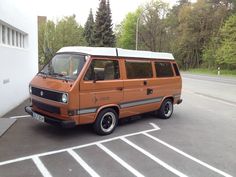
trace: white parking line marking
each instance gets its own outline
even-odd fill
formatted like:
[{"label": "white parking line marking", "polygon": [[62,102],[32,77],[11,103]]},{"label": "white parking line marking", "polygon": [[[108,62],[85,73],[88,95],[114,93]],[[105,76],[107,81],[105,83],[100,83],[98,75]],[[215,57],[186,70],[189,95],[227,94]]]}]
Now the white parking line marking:
[{"label": "white parking line marking", "polygon": [[159,130],[160,130],[160,127],[157,125],[153,123],[148,123],[153,126],[154,129]]},{"label": "white parking line marking", "polygon": [[135,144],[127,139],[123,137],[120,139],[122,140],[131,146],[144,154],[159,164],[165,168],[178,176],[182,177],[186,177],[188,176],[179,171],[175,169],[166,163],[159,159],[158,158],[147,151],[140,147]]},{"label": "white parking line marking", "polygon": [[9,117],[9,119],[16,119],[23,118],[32,117],[29,115],[24,115],[20,116],[17,116]]},{"label": "white parking line marking", "polygon": [[52,175],[50,173],[39,158],[36,156],[32,158],[33,161],[41,173],[44,177],[52,177]]},{"label": "white parking line marking", "polygon": [[99,177],[101,176],[97,174],[84,160],[74,151],[70,149],[71,150],[67,150],[67,151],[80,165],[93,177]]},{"label": "white parking line marking", "polygon": [[0,161],[0,166],[8,164],[25,160],[30,159],[31,159],[36,156],[38,157],[50,155],[59,153],[64,152],[71,149],[71,150],[76,149],[82,148],[98,144],[99,143],[103,143],[108,142],[119,139],[122,137],[127,137],[141,134],[146,132],[146,133],[158,130],[160,129],[153,128],[153,129],[146,130],[134,133],[132,133],[115,137],[107,139],[94,142],[82,145],[71,147],[63,149],[53,151],[45,152],[37,154],[27,156],[14,159],[1,162]]},{"label": "white parking line marking", "polygon": [[127,163],[111,151],[103,145],[99,143],[98,142],[97,146],[107,153],[109,155],[115,160],[128,170],[136,176],[139,177],[144,177],[144,175],[143,175]]},{"label": "white parking line marking", "polygon": [[210,165],[190,155],[184,152],[165,142],[147,133],[143,133],[143,134],[152,139],[158,142],[167,147],[184,156],[204,166],[207,168],[208,168],[217,173],[226,177],[234,177],[230,175]]}]

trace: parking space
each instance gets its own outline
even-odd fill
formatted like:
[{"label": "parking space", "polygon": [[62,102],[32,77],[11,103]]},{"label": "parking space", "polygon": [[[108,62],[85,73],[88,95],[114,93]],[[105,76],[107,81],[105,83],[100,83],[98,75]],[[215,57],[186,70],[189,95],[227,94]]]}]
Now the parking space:
[{"label": "parking space", "polygon": [[14,162],[10,164],[6,165],[0,166],[0,176],[3,177],[18,177],[27,176],[38,177],[42,176],[42,175],[35,165],[31,159],[27,159],[29,160],[23,160],[18,162]]},{"label": "parking space", "polygon": [[[90,176],[88,175],[95,176],[228,176],[232,176],[200,160],[165,142],[152,135],[152,132],[161,131],[155,124],[152,124],[153,128],[151,129],[134,133],[115,137],[78,146],[41,153],[6,161],[0,162],[0,170],[2,176],[23,176],[38,176],[40,171],[42,176]],[[16,175],[12,175],[16,170],[22,172]],[[26,167],[27,165],[27,170],[19,170]]]},{"label": "parking space", "polygon": [[[96,176],[149,176],[153,177],[164,176],[208,176],[212,177],[223,176],[229,177],[236,176],[236,163],[235,159],[236,149],[236,120],[236,105],[226,99],[223,101],[213,94],[209,96],[201,95],[188,85],[183,88],[183,96],[184,100],[183,104],[176,106],[172,118],[167,120],[157,119],[151,115],[136,117],[131,120],[121,122],[113,134],[106,136],[98,136],[93,133],[90,125],[82,126],[71,129],[62,129],[44,124],[28,117],[21,117],[25,115],[22,109],[23,104],[7,116],[18,120],[0,139],[0,177],[45,176],[59,177]],[[203,92],[204,88],[199,89],[195,88]],[[188,78],[186,83],[191,83]],[[208,83],[213,84],[219,85],[218,81],[217,83]],[[191,82],[198,82],[196,79]],[[231,96],[235,96],[233,92]]]}]

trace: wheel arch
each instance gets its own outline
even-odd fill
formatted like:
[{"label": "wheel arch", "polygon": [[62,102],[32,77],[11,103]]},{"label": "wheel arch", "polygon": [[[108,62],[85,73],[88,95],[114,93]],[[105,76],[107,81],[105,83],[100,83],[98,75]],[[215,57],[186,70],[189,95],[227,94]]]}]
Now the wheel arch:
[{"label": "wheel arch", "polygon": [[97,117],[100,112],[105,109],[110,108],[114,109],[116,112],[118,116],[119,119],[120,109],[119,105],[115,104],[108,104],[110,105],[106,105],[99,107],[95,115],[95,121]]},{"label": "wheel arch", "polygon": [[161,105],[164,101],[164,100],[168,99],[172,99],[171,100],[174,105],[174,96],[171,95],[167,96],[163,97],[163,98],[161,102]]}]

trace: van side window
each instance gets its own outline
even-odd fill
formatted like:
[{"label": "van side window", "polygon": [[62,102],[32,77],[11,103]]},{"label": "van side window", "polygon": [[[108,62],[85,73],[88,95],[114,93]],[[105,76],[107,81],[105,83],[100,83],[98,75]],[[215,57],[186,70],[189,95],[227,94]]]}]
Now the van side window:
[{"label": "van side window", "polygon": [[145,78],[151,78],[153,77],[152,66],[151,62],[147,61],[132,61],[134,60],[130,61],[128,59],[125,63],[127,76],[128,79],[132,79]]},{"label": "van side window", "polygon": [[175,72],[176,76],[180,76],[180,72],[179,71],[176,63],[173,63],[173,65]]},{"label": "van side window", "polygon": [[156,72],[157,77],[170,77],[174,76],[174,75],[171,64],[170,62],[155,62],[155,66]]},{"label": "van side window", "polygon": [[95,80],[95,76],[96,78],[96,80],[110,80],[119,79],[120,77],[119,69],[119,65],[118,61],[114,60],[104,60],[96,59],[92,61],[88,70],[84,78],[84,80],[88,81],[91,80]]}]

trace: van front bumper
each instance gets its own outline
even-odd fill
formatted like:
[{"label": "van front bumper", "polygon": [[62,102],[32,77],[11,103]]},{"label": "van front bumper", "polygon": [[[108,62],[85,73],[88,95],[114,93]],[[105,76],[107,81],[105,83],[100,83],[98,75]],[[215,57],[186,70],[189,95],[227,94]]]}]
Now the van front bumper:
[{"label": "van front bumper", "polygon": [[59,120],[61,119],[52,118],[45,115],[43,115],[33,111],[31,106],[26,106],[25,108],[25,112],[26,112],[32,116],[32,118],[34,113],[40,115],[44,117],[44,122],[45,122],[52,125],[57,126],[64,128],[71,128],[76,126],[75,122],[73,121]]}]

